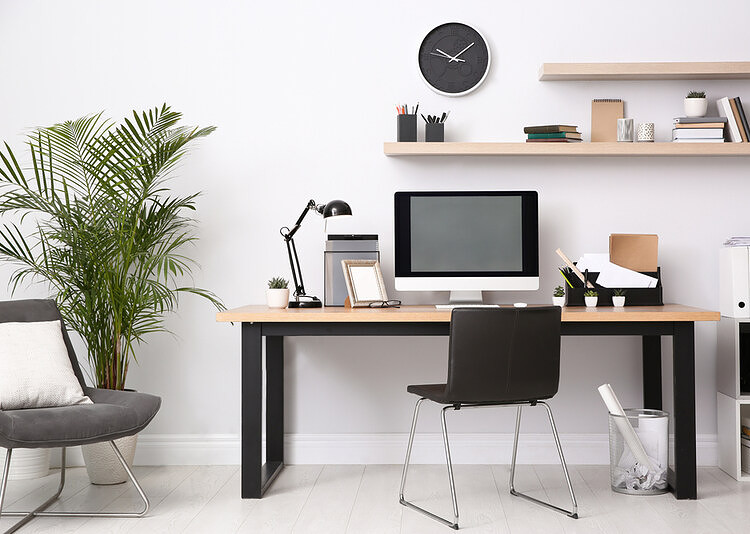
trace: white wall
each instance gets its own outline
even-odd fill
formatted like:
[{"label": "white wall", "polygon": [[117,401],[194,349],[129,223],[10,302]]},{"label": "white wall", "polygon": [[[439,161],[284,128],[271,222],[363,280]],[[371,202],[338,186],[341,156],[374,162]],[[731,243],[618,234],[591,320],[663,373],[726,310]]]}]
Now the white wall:
[{"label": "white wall", "polygon": [[[749,45],[746,30],[750,4],[739,0],[716,3],[634,1],[612,5],[591,1],[477,2],[370,2],[40,1],[0,0],[0,137],[20,151],[24,129],[104,110],[113,117],[166,102],[185,113],[186,123],[219,127],[186,162],[173,186],[183,192],[199,190],[200,242],[192,253],[202,266],[195,282],[220,294],[229,307],[263,302],[265,281],[275,275],[289,275],[279,227],[293,223],[307,200],[346,199],[356,217],[329,225],[328,231],[378,233],[389,294],[411,304],[445,300],[446,294],[398,294],[393,290],[392,201],[394,191],[417,189],[537,189],[540,194],[541,291],[497,296],[498,301],[546,302],[558,280],[556,247],[573,256],[607,250],[607,236],[614,232],[658,233],[666,301],[718,309],[718,249],[724,237],[749,233],[747,159],[619,158],[386,158],[381,143],[395,138],[394,103],[419,101],[426,114],[452,110],[446,129],[447,140],[520,141],[524,124],[577,123],[588,138],[591,98],[624,98],[627,117],[656,123],[656,139],[667,140],[672,117],[682,114],[682,98],[689,89],[706,89],[711,100],[728,95],[750,98],[747,81],[538,82],[537,71],[542,62],[569,61],[741,60]],[[445,374],[446,340],[436,338],[298,338],[286,342],[287,432],[296,435],[406,432],[413,400],[405,391],[406,384],[441,379]],[[160,435],[237,435],[240,427],[239,327],[214,323],[214,311],[204,302],[185,297],[179,314],[168,320],[177,337],[158,336],[139,350],[139,366],[132,367],[129,386],[163,396],[163,408],[147,432]],[[553,403],[562,433],[600,435],[606,431],[606,414],[594,386],[610,381],[627,405],[640,405],[640,340],[623,338],[564,338],[560,392]],[[470,96],[454,99],[434,95],[420,79],[414,58],[421,39],[434,25],[456,19],[477,26],[489,41],[493,65],[484,86]],[[697,433],[715,435],[715,326],[696,326]],[[309,291],[322,294],[323,221],[310,216],[297,238]],[[511,430],[512,413],[492,415],[473,412],[456,419],[451,428],[460,433],[503,433]],[[665,342],[665,390],[670,393],[670,346]],[[528,431],[545,432],[542,418],[529,417]],[[44,294],[38,288],[18,291],[16,297]],[[437,432],[437,416],[422,427]]]}]

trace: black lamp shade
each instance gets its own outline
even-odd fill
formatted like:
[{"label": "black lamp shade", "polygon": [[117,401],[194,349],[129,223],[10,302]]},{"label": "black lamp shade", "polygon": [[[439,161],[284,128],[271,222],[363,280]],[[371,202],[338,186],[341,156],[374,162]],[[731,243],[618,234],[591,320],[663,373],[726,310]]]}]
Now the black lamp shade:
[{"label": "black lamp shade", "polygon": [[352,212],[349,204],[341,200],[333,200],[325,204],[322,213],[323,218],[335,217],[340,216],[351,216]]}]

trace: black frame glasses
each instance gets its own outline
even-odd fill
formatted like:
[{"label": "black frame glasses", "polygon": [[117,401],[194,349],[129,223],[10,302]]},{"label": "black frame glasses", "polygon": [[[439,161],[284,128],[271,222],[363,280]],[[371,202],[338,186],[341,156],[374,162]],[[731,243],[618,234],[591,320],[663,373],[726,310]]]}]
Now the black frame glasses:
[{"label": "black frame glasses", "polygon": [[401,304],[401,300],[397,300],[387,300],[371,302],[367,305],[371,308],[399,308]]}]

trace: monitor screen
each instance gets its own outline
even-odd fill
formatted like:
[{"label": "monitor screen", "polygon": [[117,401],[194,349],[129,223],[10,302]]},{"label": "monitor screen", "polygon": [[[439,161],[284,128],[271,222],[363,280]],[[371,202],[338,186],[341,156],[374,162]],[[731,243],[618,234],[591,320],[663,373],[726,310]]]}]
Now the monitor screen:
[{"label": "monitor screen", "polygon": [[399,192],[395,194],[395,269],[397,278],[419,277],[488,278],[538,277],[538,206],[537,193],[533,191],[469,191],[465,192]]}]

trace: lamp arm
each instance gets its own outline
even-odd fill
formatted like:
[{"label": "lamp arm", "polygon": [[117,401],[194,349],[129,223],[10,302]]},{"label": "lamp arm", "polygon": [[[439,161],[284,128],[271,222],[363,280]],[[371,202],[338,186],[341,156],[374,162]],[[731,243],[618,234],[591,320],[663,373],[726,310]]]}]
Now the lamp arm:
[{"label": "lamp arm", "polygon": [[287,241],[293,237],[295,233],[299,230],[302,222],[310,210],[317,210],[317,206],[314,200],[311,199],[306,206],[296,222],[293,228],[286,233],[287,234],[281,233]]}]

